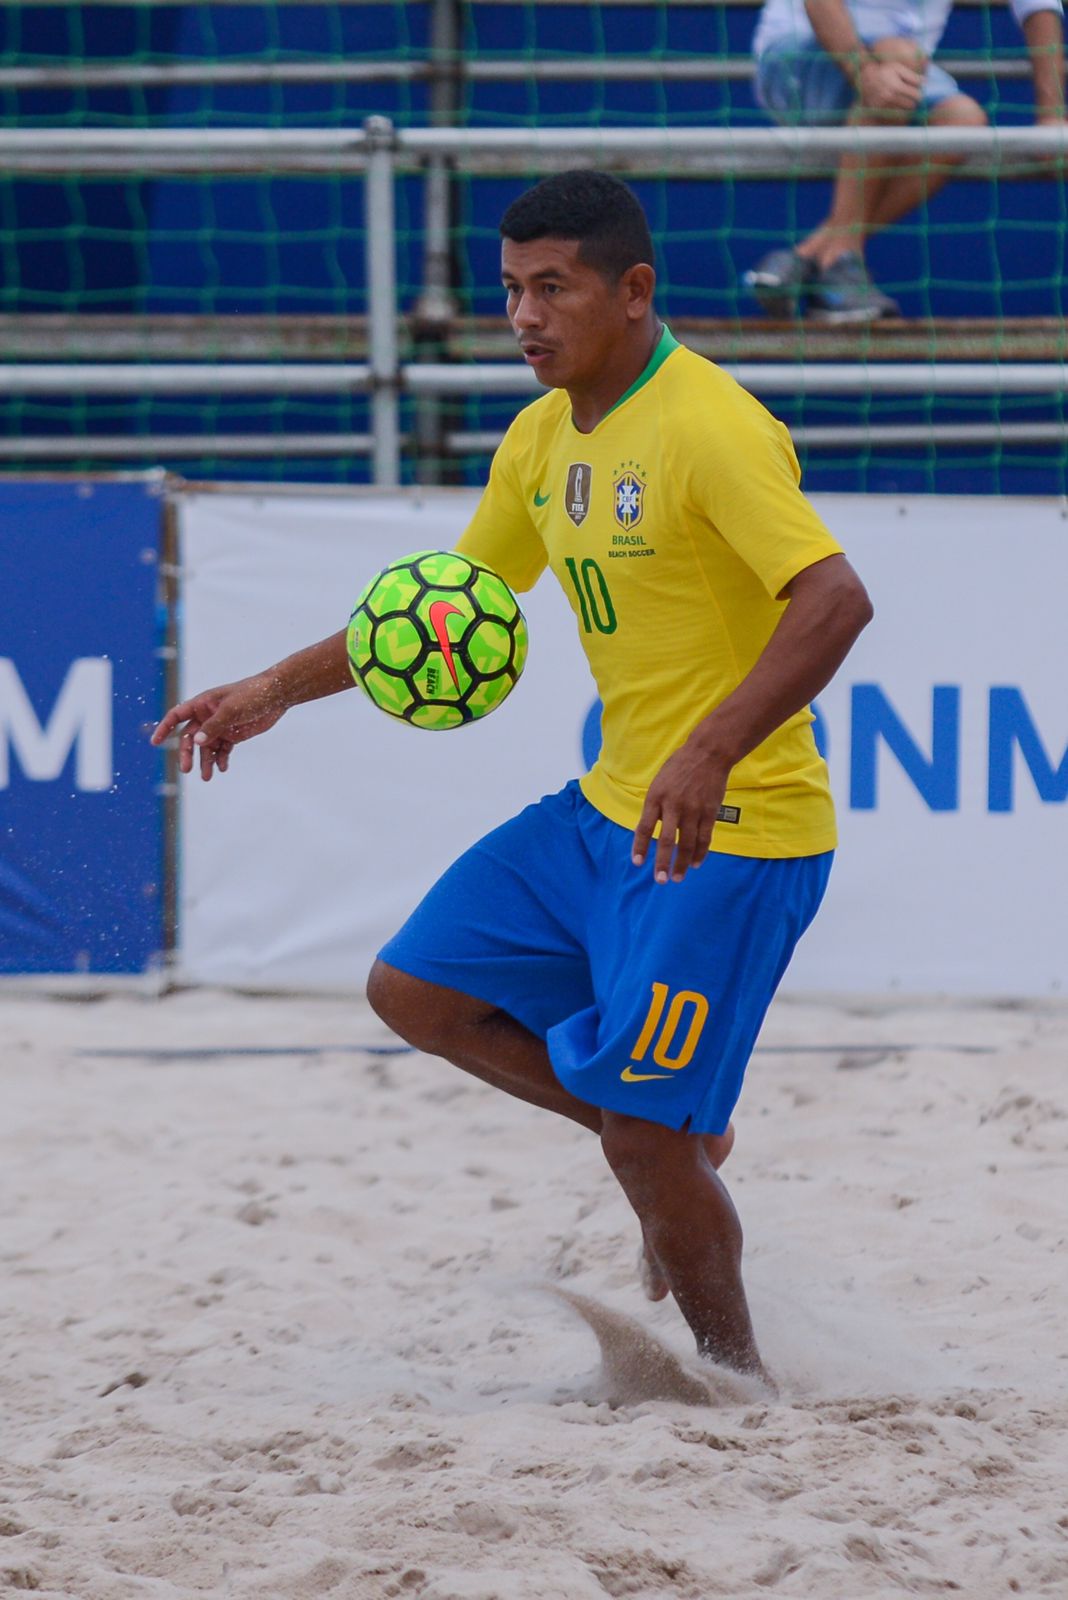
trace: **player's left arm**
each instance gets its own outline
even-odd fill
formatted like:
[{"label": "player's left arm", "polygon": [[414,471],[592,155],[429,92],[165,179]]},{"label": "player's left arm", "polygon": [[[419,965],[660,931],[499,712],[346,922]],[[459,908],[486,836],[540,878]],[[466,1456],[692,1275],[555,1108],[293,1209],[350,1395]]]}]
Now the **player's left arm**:
[{"label": "player's left arm", "polygon": [[763,652],[738,687],[696,726],[684,745],[667,760],[650,787],[634,838],[633,861],[640,866],[645,860],[658,822],[661,828],[653,868],[657,882],[680,881],[690,867],[698,867],[708,854],[710,839],[732,768],[794,714],[806,706],[826,686],[873,615],[873,606],[861,581],[843,554],[835,553],[804,568],[786,584],[781,597],[789,601]]}]

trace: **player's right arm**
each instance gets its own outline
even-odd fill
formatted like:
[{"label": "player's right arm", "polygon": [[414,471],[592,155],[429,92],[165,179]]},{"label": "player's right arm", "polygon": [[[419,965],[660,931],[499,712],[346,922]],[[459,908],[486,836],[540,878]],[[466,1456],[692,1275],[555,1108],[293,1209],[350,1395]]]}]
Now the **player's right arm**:
[{"label": "player's right arm", "polygon": [[150,742],[158,746],[178,731],[179,771],[189,774],[198,758],[202,780],[209,781],[215,770],[226,772],[232,747],[270,729],[290,707],[354,687],[347,660],[346,629],[336,634],[290,656],[262,672],[202,692],[172,707],[156,726]]}]

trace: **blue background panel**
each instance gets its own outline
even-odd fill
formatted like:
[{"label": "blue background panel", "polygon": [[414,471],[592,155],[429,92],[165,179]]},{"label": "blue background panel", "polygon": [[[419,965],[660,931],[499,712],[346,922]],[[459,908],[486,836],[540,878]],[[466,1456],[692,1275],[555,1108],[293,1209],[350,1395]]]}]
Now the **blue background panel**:
[{"label": "blue background panel", "polygon": [[[0,482],[0,667],[0,740],[4,741],[6,784],[0,788],[0,973],[142,973],[156,964],[162,947],[162,756],[148,745],[144,726],[159,716],[162,686],[158,644],[157,579],[162,503],[154,484]],[[73,666],[90,661],[84,718],[71,718],[69,739],[47,737],[60,728],[54,713]],[[108,668],[110,662],[110,706],[105,702]],[[110,719],[110,739],[100,735]]]}]

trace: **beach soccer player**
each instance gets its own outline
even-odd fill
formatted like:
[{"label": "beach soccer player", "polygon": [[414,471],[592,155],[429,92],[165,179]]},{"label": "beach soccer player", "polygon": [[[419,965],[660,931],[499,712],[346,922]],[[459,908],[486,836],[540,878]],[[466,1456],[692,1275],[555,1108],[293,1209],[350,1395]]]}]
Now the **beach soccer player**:
[{"label": "beach soccer player", "polygon": [[[452,865],[377,958],[367,988],[373,1009],[405,1040],[524,1100],[567,1117],[600,1136],[603,1152],[641,1224],[649,1292],[672,1293],[704,1356],[739,1370],[764,1375],[741,1280],[741,1225],[718,1170],[747,1063],[770,1000],[825,890],[837,837],[826,768],[814,744],[809,701],[831,678],[872,613],[863,585],[799,488],[799,469],[787,430],[727,374],[679,344],[654,311],[653,242],[638,198],[612,175],[578,170],[549,177],[516,199],[501,220],[503,281],[509,318],[524,357],[548,392],[518,414],[496,454],[486,490],[458,549],[495,569],[515,590],[529,590],[548,565],[567,596],[603,702],[601,750],[591,771],[502,824]],[[158,743],[178,730],[181,770],[226,771],[234,745],[269,728],[290,706],[352,687],[343,630],[257,675],[198,694],[168,711],[153,736]]]}]

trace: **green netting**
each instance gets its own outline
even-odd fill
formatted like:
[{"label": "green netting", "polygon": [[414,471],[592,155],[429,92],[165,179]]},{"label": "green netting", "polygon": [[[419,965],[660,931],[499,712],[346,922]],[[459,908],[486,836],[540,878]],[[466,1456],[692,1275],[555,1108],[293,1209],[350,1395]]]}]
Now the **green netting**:
[{"label": "green netting", "polygon": [[[752,4],[573,4],[393,0],[389,3],[10,5],[0,18],[0,128],[83,130],[177,128],[354,128],[376,113],[403,127],[443,121],[466,127],[756,128],[770,122],[756,103],[746,63],[757,10]],[[718,360],[796,362],[797,392],[766,397],[799,435],[810,483],[847,488],[959,488],[1066,492],[1064,392],[818,395],[805,381],[806,369],[823,362],[1063,362],[1066,196],[1059,177],[959,179],[871,243],[869,261],[880,285],[901,304],[901,324],[829,334],[806,320],[768,323],[746,286],[745,273],[769,250],[803,237],[826,211],[829,183],[785,170],[776,176],[684,179],[666,174],[635,179],[657,237],[661,308],[683,337]],[[0,303],[7,361],[136,360],[149,367],[174,360],[362,360],[367,353],[364,188],[359,175],[285,176],[26,176],[0,171]],[[0,401],[0,470],[55,464],[98,468],[116,462],[101,441],[110,438],[189,475],[356,479],[368,476],[369,405],[325,379],[316,395],[122,394],[9,394]],[[413,175],[397,180],[397,273],[404,359],[505,360],[509,352],[498,281],[497,219],[506,202],[537,174],[469,177],[458,160],[450,184],[448,289],[455,313],[447,327],[421,320],[430,258],[425,182]],[[969,3],[954,10],[941,54],[996,125],[1028,124],[1034,112],[1022,41],[1004,7]],[[519,403],[473,393],[465,400],[402,406],[406,478],[481,481],[490,445]],[[260,438],[259,456],[226,450],[228,435]],[[563,80],[552,71],[577,60],[580,75]],[[345,448],[329,454],[329,436],[343,435]]]}]

